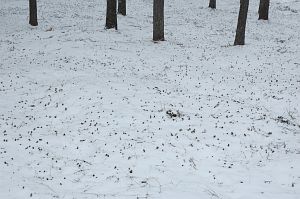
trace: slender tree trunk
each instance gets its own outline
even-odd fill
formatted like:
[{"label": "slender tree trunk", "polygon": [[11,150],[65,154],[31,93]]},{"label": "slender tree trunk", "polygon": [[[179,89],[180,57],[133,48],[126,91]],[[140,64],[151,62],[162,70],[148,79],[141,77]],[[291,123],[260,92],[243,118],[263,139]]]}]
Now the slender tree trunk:
[{"label": "slender tree trunk", "polygon": [[118,0],[118,13],[124,16],[126,16],[126,0]]},{"label": "slender tree trunk", "polygon": [[235,41],[234,40],[234,45],[244,45],[245,43],[245,33],[247,17],[248,10],[249,4],[249,0],[240,0],[240,7],[238,21],[236,32]]},{"label": "slender tree trunk", "polygon": [[209,7],[213,9],[216,9],[216,0],[210,0],[209,3]]},{"label": "slender tree trunk", "polygon": [[33,26],[37,26],[38,25],[37,16],[37,5],[36,0],[29,0],[29,9],[30,15],[29,24]]},{"label": "slender tree trunk", "polygon": [[105,24],[106,29],[116,28],[115,29],[117,30],[117,0],[107,0],[107,4],[106,21],[106,26]]},{"label": "slender tree trunk", "polygon": [[259,9],[259,20],[268,20],[269,7],[270,1],[271,0],[260,0]]},{"label": "slender tree trunk", "polygon": [[164,35],[164,0],[154,0],[153,9],[153,41],[163,41],[165,40]]}]

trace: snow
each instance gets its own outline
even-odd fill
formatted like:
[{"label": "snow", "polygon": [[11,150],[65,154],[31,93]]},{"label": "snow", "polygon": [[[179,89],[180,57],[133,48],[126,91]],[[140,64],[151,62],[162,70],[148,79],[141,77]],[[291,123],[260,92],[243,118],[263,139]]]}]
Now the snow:
[{"label": "snow", "polygon": [[140,0],[128,1],[128,16],[118,16],[118,31],[104,29],[105,17],[105,1],[56,0],[38,1],[39,26],[34,28],[28,25],[28,2],[21,0],[1,0],[0,11],[0,173],[0,199],[25,198],[68,198],[84,199],[103,198],[192,199],[196,198],[231,199],[257,199],[261,198],[300,199],[300,22],[300,0],[271,0],[270,21],[257,21],[258,0],[250,2],[245,46],[233,46],[239,4],[238,0],[217,1],[217,10],[208,9],[208,1],[182,0],[165,1],[165,42],[153,43],[151,39],[152,33],[152,1]]}]

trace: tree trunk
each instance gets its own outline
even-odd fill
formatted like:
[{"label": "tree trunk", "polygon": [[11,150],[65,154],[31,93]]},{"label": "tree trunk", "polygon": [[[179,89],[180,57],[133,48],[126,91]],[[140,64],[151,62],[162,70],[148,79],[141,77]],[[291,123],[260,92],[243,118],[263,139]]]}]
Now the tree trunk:
[{"label": "tree trunk", "polygon": [[118,0],[118,13],[124,16],[126,16],[126,0]]},{"label": "tree trunk", "polygon": [[209,3],[209,7],[213,9],[216,9],[216,0],[210,0]]},{"label": "tree trunk", "polygon": [[153,41],[162,41],[166,40],[164,38],[164,0],[154,0],[153,9]]},{"label": "tree trunk", "polygon": [[238,21],[236,32],[235,41],[234,40],[234,45],[244,45],[245,43],[245,33],[247,17],[248,10],[249,4],[249,0],[240,0],[240,7]]},{"label": "tree trunk", "polygon": [[260,0],[259,9],[259,20],[268,20],[269,6],[270,0]]},{"label": "tree trunk", "polygon": [[29,0],[29,9],[30,15],[29,24],[33,26],[37,26],[38,25],[37,16],[37,5],[36,0]]},{"label": "tree trunk", "polygon": [[116,13],[117,5],[117,0],[107,0],[107,4],[106,21],[106,26],[105,24],[106,29],[108,29],[115,28],[117,31],[117,11]]}]

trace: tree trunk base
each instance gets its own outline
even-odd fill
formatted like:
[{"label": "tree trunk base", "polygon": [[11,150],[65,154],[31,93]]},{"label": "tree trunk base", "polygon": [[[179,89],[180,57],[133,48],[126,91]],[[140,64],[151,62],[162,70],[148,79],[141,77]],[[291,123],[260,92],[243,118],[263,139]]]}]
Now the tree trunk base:
[{"label": "tree trunk base", "polygon": [[126,0],[118,0],[118,13],[124,16],[126,16]]},{"label": "tree trunk base", "polygon": [[249,0],[240,0],[240,7],[238,21],[236,32],[235,41],[234,40],[234,45],[244,45],[245,43],[245,33],[247,17],[249,4]]},{"label": "tree trunk base", "polygon": [[107,0],[107,4],[106,21],[105,28],[107,29],[111,29],[113,28],[117,30],[117,15],[116,11],[117,7],[117,1],[115,0]]},{"label": "tree trunk base", "polygon": [[37,15],[37,5],[36,0],[29,0],[29,24],[32,26],[38,26]]},{"label": "tree trunk base", "polygon": [[153,41],[165,41],[164,34],[164,0],[154,0],[153,11]]},{"label": "tree trunk base", "polygon": [[259,9],[259,20],[268,20],[269,10],[269,6],[270,0],[260,0]]},{"label": "tree trunk base", "polygon": [[209,3],[209,8],[216,9],[216,0],[210,0]]}]

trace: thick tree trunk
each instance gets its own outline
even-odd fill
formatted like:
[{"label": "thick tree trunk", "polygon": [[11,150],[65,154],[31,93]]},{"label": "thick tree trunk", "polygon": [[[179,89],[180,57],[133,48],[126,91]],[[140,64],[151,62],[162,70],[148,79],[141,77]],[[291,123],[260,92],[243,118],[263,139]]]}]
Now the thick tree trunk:
[{"label": "thick tree trunk", "polygon": [[210,0],[209,3],[209,7],[213,9],[216,9],[216,0]]},{"label": "thick tree trunk", "polygon": [[271,0],[260,0],[259,9],[259,20],[268,20],[269,7],[270,1]]},{"label": "thick tree trunk", "polygon": [[248,10],[249,4],[249,0],[240,0],[240,7],[238,21],[236,32],[235,41],[234,40],[234,45],[244,45],[245,43],[245,33],[247,17]]},{"label": "thick tree trunk", "polygon": [[29,10],[30,14],[28,15],[30,15],[29,20],[29,24],[33,26],[37,26],[38,25],[37,16],[37,5],[36,0],[29,0]]},{"label": "thick tree trunk", "polygon": [[126,0],[118,0],[118,13],[124,16],[126,16]]},{"label": "thick tree trunk", "polygon": [[165,40],[164,35],[164,0],[154,0],[153,9],[153,41],[163,41]]},{"label": "thick tree trunk", "polygon": [[117,0],[107,0],[107,4],[106,21],[106,26],[105,24],[106,29],[116,28],[115,29],[117,30]]}]

